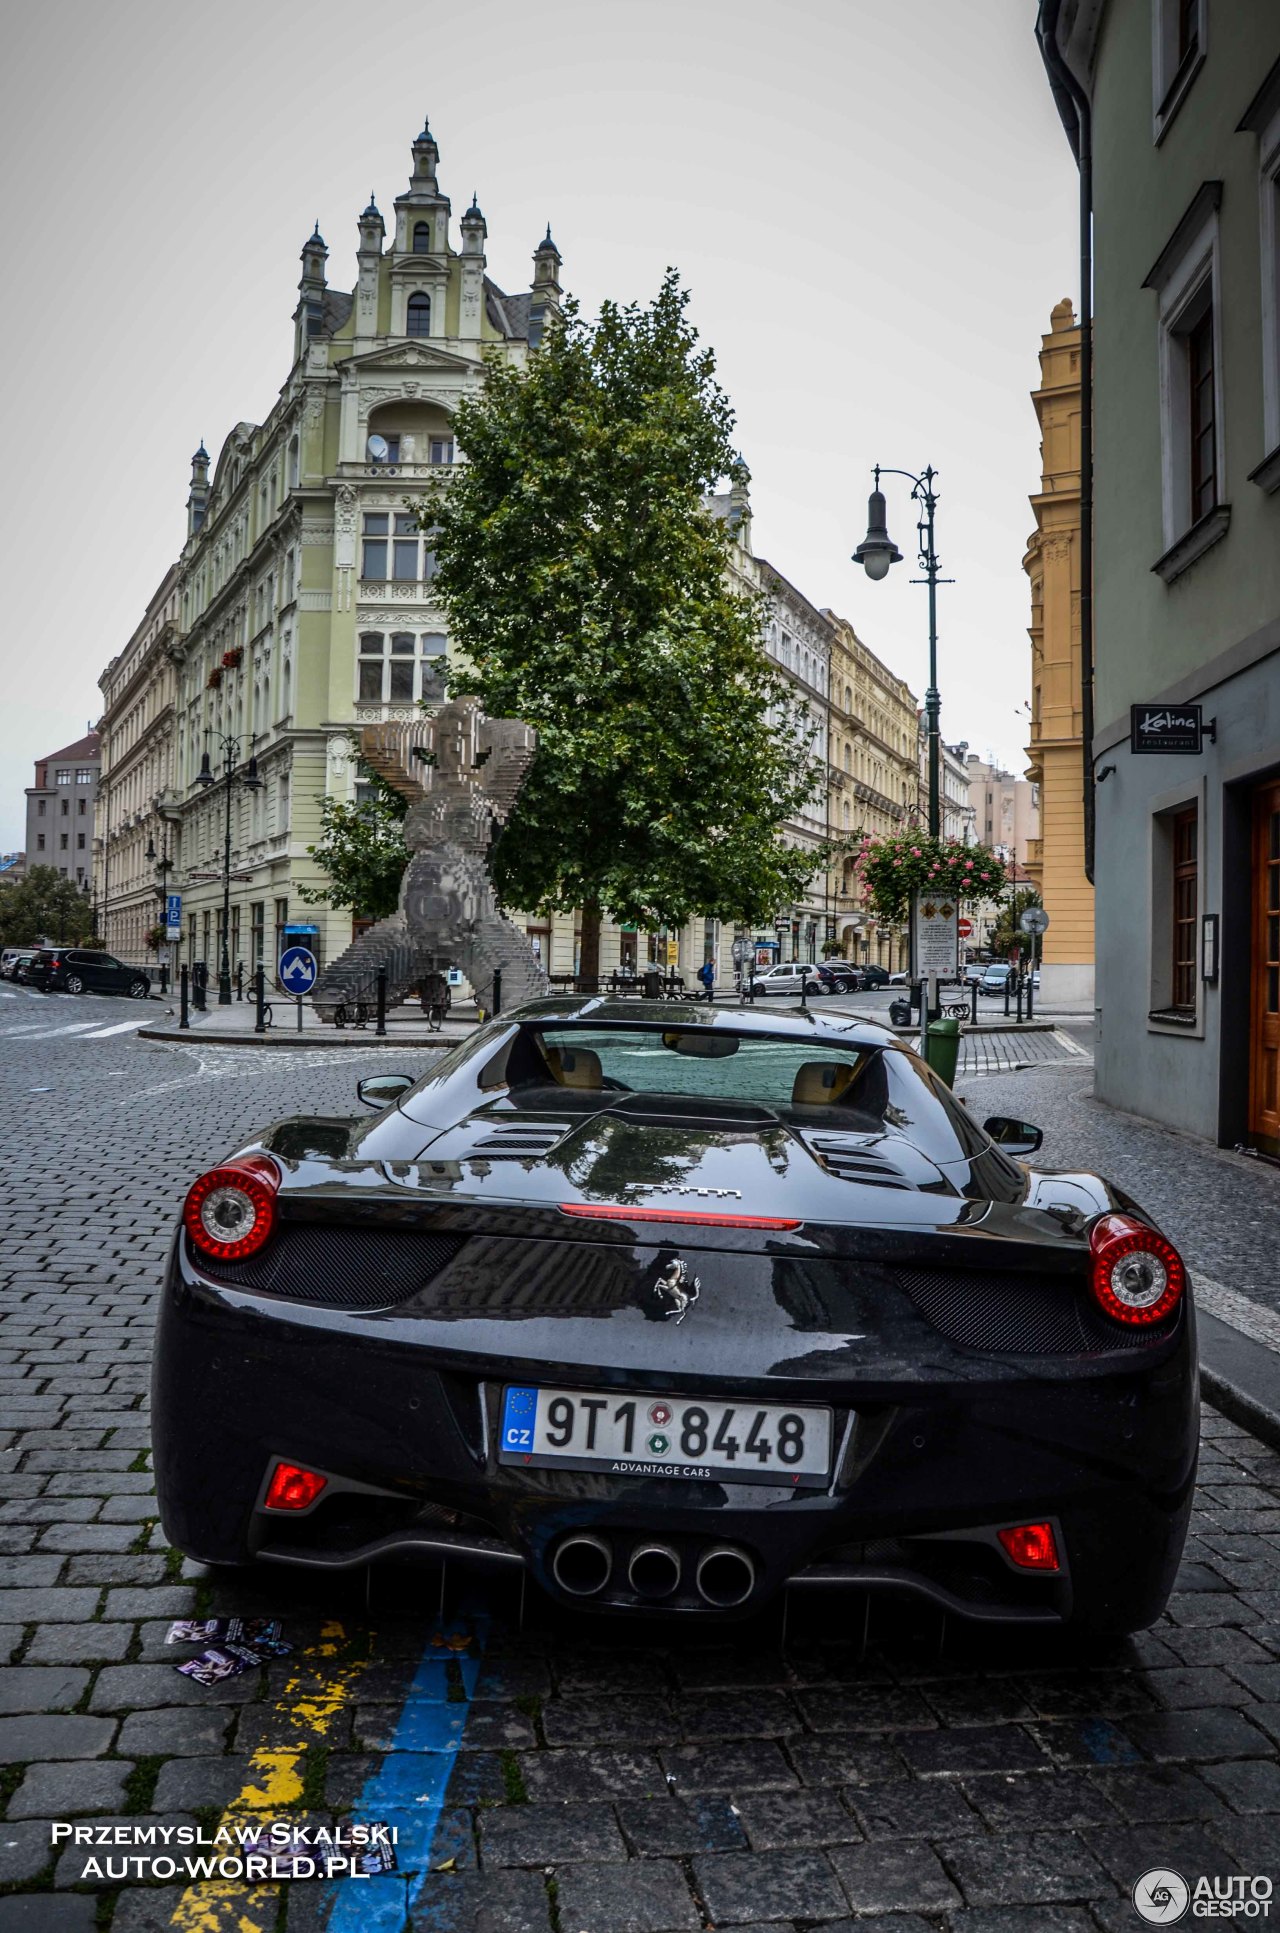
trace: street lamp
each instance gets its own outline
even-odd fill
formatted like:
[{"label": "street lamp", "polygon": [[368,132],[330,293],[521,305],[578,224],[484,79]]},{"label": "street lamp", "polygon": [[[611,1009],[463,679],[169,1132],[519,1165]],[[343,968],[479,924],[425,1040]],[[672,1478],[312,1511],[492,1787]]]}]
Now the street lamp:
[{"label": "street lamp", "polygon": [[873,581],[882,581],[902,556],[887,532],[885,498],[879,487],[882,473],[903,476],[912,483],[911,497],[922,507],[918,525],[918,558],[929,593],[929,684],[925,702],[928,745],[928,821],[930,837],[940,837],[940,696],[937,680],[936,584],[953,581],[940,579],[934,540],[934,517],[938,494],[934,488],[937,473],[929,466],[921,475],[874,466],[875,485],[869,499],[868,529],[866,537],[853,554],[853,560],[862,564]]},{"label": "street lamp", "polygon": [[[252,749],[254,734],[214,734],[213,739],[221,746],[224,772],[222,782],[225,786],[225,824],[223,870],[223,910],[221,955],[219,969],[219,1006],[232,1004],[230,959],[229,950],[232,798],[236,784],[249,791],[256,791],[263,784],[257,773],[256,759],[251,752],[243,773],[236,770],[241,739],[247,739]],[[211,734],[206,732],[206,746],[196,780],[208,789],[218,782],[212,770],[207,742]]]}]

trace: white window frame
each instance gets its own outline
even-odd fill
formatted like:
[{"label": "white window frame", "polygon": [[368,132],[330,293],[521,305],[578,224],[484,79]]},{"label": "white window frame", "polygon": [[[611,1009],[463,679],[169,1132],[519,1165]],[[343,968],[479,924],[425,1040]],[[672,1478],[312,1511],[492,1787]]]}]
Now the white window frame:
[{"label": "white window frame", "polygon": [[1177,59],[1177,21],[1179,0],[1152,0],[1153,88],[1153,143],[1159,144],[1185,100],[1207,56],[1208,0],[1196,0],[1197,10],[1196,51],[1181,69]]},{"label": "white window frame", "polygon": [[[1226,510],[1226,464],[1222,342],[1222,291],[1218,195],[1208,194],[1206,206],[1187,234],[1168,247],[1144,284],[1157,292],[1163,531],[1166,554],[1192,529],[1190,442],[1190,411],[1185,334],[1206,295],[1212,307],[1214,354],[1215,462],[1219,493],[1215,511]],[[1195,560],[1189,555],[1180,567]]]}]

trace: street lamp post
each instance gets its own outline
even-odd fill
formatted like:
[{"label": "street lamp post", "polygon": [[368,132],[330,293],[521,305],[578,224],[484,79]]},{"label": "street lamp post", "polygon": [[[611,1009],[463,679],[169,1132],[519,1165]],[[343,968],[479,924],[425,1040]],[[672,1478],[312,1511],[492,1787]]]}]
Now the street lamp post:
[{"label": "street lamp post", "polygon": [[[162,854],[157,858],[153,837],[150,837],[145,856],[147,862],[153,865],[159,880],[156,895],[167,915],[168,894],[167,889],[167,876],[173,864],[167,853],[167,824],[162,832]],[[161,966],[161,992],[167,992],[167,963]],[[164,922],[167,934],[168,925],[167,916]],[[157,944],[156,953],[159,960],[160,949]]]},{"label": "street lamp post", "polygon": [[938,560],[934,544],[935,512],[938,494],[934,487],[937,473],[929,465],[921,475],[874,466],[875,485],[869,499],[868,529],[866,537],[853,554],[853,560],[862,564],[873,581],[881,581],[902,555],[888,535],[886,520],[885,498],[879,487],[882,473],[903,476],[912,483],[911,497],[922,507],[918,527],[918,559],[929,594],[929,686],[926,693],[926,728],[928,744],[928,823],[930,837],[939,838],[941,827],[940,798],[940,695],[937,676],[936,588],[939,582],[952,582],[938,577]]},{"label": "street lamp post", "polygon": [[225,785],[225,820],[223,870],[223,908],[218,1005],[232,1005],[230,956],[229,950],[232,803],[234,789],[237,783],[245,790],[256,791],[262,783],[257,774],[256,759],[251,753],[243,773],[236,771],[240,743],[246,738],[252,748],[254,734],[211,734],[221,747],[224,767],[222,781],[215,780],[207,744],[210,734],[206,731],[206,748],[197,778],[199,783],[207,788],[219,782]]}]

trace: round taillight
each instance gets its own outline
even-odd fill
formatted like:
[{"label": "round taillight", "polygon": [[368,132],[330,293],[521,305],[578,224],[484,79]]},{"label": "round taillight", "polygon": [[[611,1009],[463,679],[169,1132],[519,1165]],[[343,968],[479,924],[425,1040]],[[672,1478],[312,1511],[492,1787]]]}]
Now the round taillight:
[{"label": "round taillight", "polygon": [[273,1231],[276,1217],[276,1197],[281,1176],[273,1163],[261,1156],[247,1156],[242,1161],[218,1167],[199,1177],[188,1192],[183,1209],[183,1224],[192,1243],[204,1256],[225,1261],[242,1259],[261,1250]]},{"label": "round taillight", "polygon": [[1185,1289],[1185,1269],[1175,1247],[1150,1226],[1127,1214],[1103,1214],[1093,1225],[1090,1233],[1092,1294],[1101,1309],[1112,1318],[1127,1325],[1148,1326],[1163,1320],[1177,1308]]}]

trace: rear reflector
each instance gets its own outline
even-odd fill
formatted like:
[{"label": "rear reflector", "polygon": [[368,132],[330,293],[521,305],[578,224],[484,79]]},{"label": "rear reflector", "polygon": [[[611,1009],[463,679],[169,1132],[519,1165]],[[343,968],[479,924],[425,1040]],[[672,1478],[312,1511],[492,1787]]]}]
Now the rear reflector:
[{"label": "rear reflector", "polygon": [[1165,1320],[1177,1307],[1185,1290],[1185,1270],[1177,1250],[1153,1228],[1131,1215],[1115,1213],[1100,1216],[1090,1228],[1091,1290],[1100,1308],[1114,1320],[1130,1326],[1146,1326]]},{"label": "rear reflector", "polygon": [[602,1206],[579,1203],[560,1203],[560,1212],[573,1217],[631,1222],[657,1222],[690,1225],[744,1228],[763,1230],[793,1230],[803,1225],[800,1219],[714,1213],[639,1205],[631,1206],[612,1205]]},{"label": "rear reflector", "polygon": [[1060,1568],[1052,1526],[1045,1522],[999,1529],[997,1533],[1000,1542],[1011,1561],[1020,1568],[1039,1571],[1056,1572]]},{"label": "rear reflector", "polygon": [[327,1478],[321,1474],[281,1461],[274,1467],[263,1507],[273,1510],[292,1511],[307,1509],[327,1485]]}]

